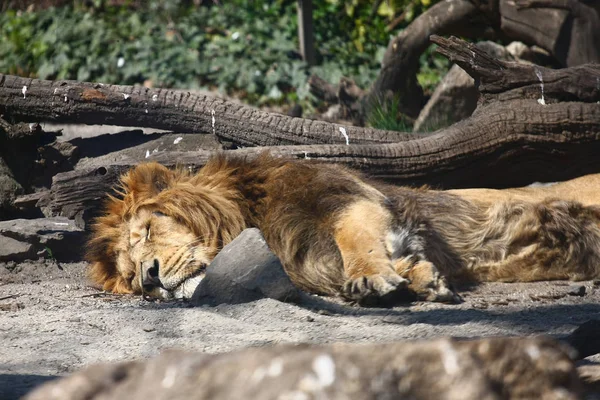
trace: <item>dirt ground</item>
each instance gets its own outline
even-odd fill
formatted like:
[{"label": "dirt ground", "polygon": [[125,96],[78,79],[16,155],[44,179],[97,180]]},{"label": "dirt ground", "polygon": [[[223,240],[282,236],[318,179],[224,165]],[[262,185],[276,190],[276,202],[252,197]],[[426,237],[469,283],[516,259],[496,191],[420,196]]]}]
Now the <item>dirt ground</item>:
[{"label": "dirt ground", "polygon": [[107,295],[89,285],[85,277],[85,263],[57,264],[48,260],[19,264],[9,263],[0,265],[0,400],[17,399],[36,385],[54,377],[67,374],[92,363],[149,357],[169,348],[181,348],[213,353],[223,352],[249,346],[261,346],[292,342],[378,342],[446,336],[471,337],[506,335],[568,334],[578,325],[597,316],[600,309],[600,289],[591,282],[548,282],[528,284],[485,284],[461,293],[466,301],[458,305],[415,303],[390,309],[353,307],[336,300],[314,296],[300,305],[282,303],[269,298],[246,304],[191,308],[187,303],[153,303],[134,296]]}]

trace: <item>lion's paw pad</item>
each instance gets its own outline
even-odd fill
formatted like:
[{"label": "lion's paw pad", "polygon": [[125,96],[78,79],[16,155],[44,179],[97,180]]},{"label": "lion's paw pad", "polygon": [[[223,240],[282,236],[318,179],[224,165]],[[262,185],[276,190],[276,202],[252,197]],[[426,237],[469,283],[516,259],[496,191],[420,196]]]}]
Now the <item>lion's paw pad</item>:
[{"label": "lion's paw pad", "polygon": [[434,302],[451,303],[460,303],[464,300],[454,291],[445,278],[439,276],[434,282],[430,283],[429,287],[419,293],[417,297],[422,300],[430,301]]},{"label": "lion's paw pad", "polygon": [[363,276],[348,280],[345,284],[343,290],[343,294],[346,298],[359,301],[371,297],[383,297],[401,289],[406,289],[410,282],[406,279],[398,275],[389,274],[391,275],[373,274],[375,275]]}]

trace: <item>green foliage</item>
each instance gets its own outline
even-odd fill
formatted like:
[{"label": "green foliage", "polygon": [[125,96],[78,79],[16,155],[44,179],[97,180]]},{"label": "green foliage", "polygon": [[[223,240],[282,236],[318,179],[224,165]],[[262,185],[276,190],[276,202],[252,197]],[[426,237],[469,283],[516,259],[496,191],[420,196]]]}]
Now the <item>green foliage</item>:
[{"label": "green foliage", "polygon": [[417,79],[426,94],[430,94],[435,88],[440,81],[444,73],[447,72],[450,67],[450,62],[447,58],[435,53],[436,45],[432,45],[420,56],[420,65],[421,67],[417,75]]},{"label": "green foliage", "polygon": [[407,132],[412,131],[411,127],[411,123],[406,120],[404,116],[399,115],[399,110],[400,102],[397,96],[390,99],[378,99],[374,105],[369,108],[369,112],[367,116],[367,124],[374,128],[395,131]]},{"label": "green foliage", "polygon": [[[319,65],[309,68],[298,56],[296,0],[231,0],[195,7],[192,1],[178,0],[168,1],[152,0],[145,2],[126,0],[118,2],[105,0],[75,1],[62,7],[35,11],[6,11],[0,15],[0,72],[50,79],[71,79],[126,84],[152,83],[154,87],[192,88],[211,87],[229,93],[235,93],[253,104],[300,102],[306,105],[310,99],[306,82],[312,72],[335,84],[342,75],[355,80],[359,86],[367,88],[377,75],[385,48],[394,32],[388,32],[386,26],[404,10],[404,22],[396,28],[402,28],[416,15],[428,6],[430,0],[383,0],[375,10],[371,0],[314,0],[314,29]],[[428,87],[434,86],[440,76],[438,63],[429,53],[421,60],[425,68],[419,79]]]}]

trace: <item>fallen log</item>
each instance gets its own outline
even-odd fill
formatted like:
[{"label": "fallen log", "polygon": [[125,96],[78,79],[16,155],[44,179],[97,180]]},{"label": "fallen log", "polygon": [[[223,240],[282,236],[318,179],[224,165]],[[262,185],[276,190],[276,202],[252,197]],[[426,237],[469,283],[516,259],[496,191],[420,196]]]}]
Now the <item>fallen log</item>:
[{"label": "fallen log", "polygon": [[583,398],[585,394],[567,347],[548,338],[493,338],[459,341],[448,339],[380,344],[289,345],[252,348],[216,355],[178,351],[167,352],[153,359],[92,366],[71,376],[47,383],[26,396],[26,400],[59,400],[125,398],[133,400],[174,399],[236,399],[240,398],[281,399],[303,399],[316,398],[343,399],[408,398],[417,400],[428,399],[570,399]]},{"label": "fallen log", "polygon": [[380,72],[374,83],[361,98],[344,101],[334,86],[314,75],[309,81],[310,91],[316,96],[330,103],[341,103],[342,114],[351,113],[354,123],[360,124],[375,104],[393,97],[399,101],[399,112],[415,119],[424,104],[423,90],[417,81],[420,57],[428,47],[430,34],[455,35],[476,39],[485,38],[489,40],[508,42],[514,40],[537,46],[547,51],[554,66],[567,67],[600,62],[600,18],[598,2],[582,0],[493,0],[487,1],[447,0],[436,4],[418,17],[390,41],[383,58]]},{"label": "fallen log", "polygon": [[327,143],[346,143],[346,134],[356,143],[385,143],[411,139],[411,134],[340,125],[265,112],[245,105],[206,95],[200,95],[181,90],[151,89],[141,87],[70,81],[47,81],[0,74],[0,115],[12,121],[101,124],[155,128],[174,131],[180,133],[193,133],[214,134],[224,140],[231,141],[240,146],[264,146]]},{"label": "fallen log", "polygon": [[[600,161],[597,156],[600,149],[600,97],[600,66],[591,65],[556,71],[495,60],[480,49],[457,39],[432,38],[441,49],[475,78],[482,94],[478,108],[471,117],[434,134],[396,143],[372,144],[354,144],[353,137],[349,135],[350,145],[330,144],[295,146],[261,147],[231,150],[232,154],[251,157],[268,150],[275,156],[308,159],[313,161],[342,163],[361,170],[374,177],[405,185],[428,185],[438,188],[489,187],[496,188],[520,186],[537,181],[556,181],[600,171]],[[115,163],[94,166],[56,175],[49,195],[39,202],[46,216],[59,215],[87,220],[121,172],[138,163],[137,159],[124,159]],[[210,152],[158,152],[147,158],[169,165],[180,164],[196,168],[204,164]],[[542,87],[538,75],[542,76],[544,91],[542,96]]]}]

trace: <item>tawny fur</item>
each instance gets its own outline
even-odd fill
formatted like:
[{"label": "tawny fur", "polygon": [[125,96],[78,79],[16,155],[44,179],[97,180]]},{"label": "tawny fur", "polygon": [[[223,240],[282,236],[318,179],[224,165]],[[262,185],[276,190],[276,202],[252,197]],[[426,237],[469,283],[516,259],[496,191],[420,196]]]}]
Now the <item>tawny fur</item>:
[{"label": "tawny fur", "polygon": [[[451,301],[455,298],[445,281],[526,281],[560,279],[579,280],[597,278],[600,274],[600,210],[594,201],[600,193],[600,178],[595,175],[547,187],[495,191],[484,189],[441,191],[396,187],[365,179],[355,172],[340,166],[281,160],[264,155],[256,159],[249,160],[220,156],[214,158],[195,175],[182,170],[169,170],[157,164],[142,164],[123,176],[119,195],[108,199],[104,215],[97,220],[89,247],[92,279],[108,290],[121,293],[141,292],[149,260],[154,260],[167,292],[206,266],[219,250],[247,227],[258,227],[295,284],[306,291],[360,300],[373,295],[380,297],[405,288],[421,299]],[[585,205],[576,201],[573,192],[585,188]]]}]

